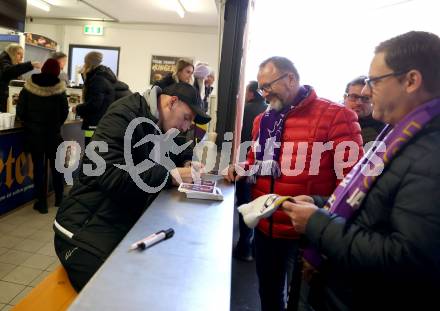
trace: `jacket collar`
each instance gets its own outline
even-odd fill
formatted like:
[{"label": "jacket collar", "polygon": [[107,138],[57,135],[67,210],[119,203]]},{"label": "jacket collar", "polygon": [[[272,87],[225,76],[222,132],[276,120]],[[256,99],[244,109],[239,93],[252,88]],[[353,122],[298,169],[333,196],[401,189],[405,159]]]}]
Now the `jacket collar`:
[{"label": "jacket collar", "polygon": [[28,78],[25,83],[24,88],[29,91],[29,92],[38,96],[46,97],[55,95],[60,94],[66,91],[66,85],[64,81],[60,81],[56,84],[52,86],[40,86],[33,82],[31,78]]}]

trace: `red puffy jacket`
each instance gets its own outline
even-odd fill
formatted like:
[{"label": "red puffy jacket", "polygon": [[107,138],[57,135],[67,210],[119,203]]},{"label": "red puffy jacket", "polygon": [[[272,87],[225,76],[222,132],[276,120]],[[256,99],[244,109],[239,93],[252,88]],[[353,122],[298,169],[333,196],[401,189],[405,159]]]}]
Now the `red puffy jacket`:
[{"label": "red puffy jacket", "polygon": [[[284,130],[282,136],[281,149],[279,163],[281,168],[284,160],[291,170],[302,167],[295,162],[305,163],[304,170],[296,176],[287,176],[282,172],[278,179],[271,176],[257,176],[256,183],[252,187],[252,195],[253,199],[265,194],[271,193],[294,196],[299,195],[313,195],[330,196],[341,179],[337,178],[335,169],[339,169],[344,176],[349,172],[354,164],[342,169],[340,165],[347,163],[349,151],[344,148],[337,149],[338,143],[350,141],[359,148],[359,152],[354,161],[355,163],[363,154],[361,131],[356,114],[343,106],[318,97],[313,89],[309,96],[302,101],[296,108],[288,114],[284,123]],[[271,218],[263,219],[259,222],[258,227],[262,232],[275,238],[295,239],[299,237],[287,215],[279,209]],[[314,142],[328,143],[326,142],[334,141],[332,150],[323,152],[320,159],[315,157],[315,163],[319,165],[319,169],[314,175],[309,173],[310,165],[312,161],[312,151]],[[255,120],[253,126],[253,135],[254,141],[258,135],[262,113]],[[248,158],[248,164],[254,164],[255,154],[249,151]],[[293,152],[286,152],[285,146],[287,142],[293,143]],[[298,154],[298,147],[300,142],[307,142],[307,151],[304,146],[300,148],[300,154]],[[291,154],[290,162],[288,153]]]}]

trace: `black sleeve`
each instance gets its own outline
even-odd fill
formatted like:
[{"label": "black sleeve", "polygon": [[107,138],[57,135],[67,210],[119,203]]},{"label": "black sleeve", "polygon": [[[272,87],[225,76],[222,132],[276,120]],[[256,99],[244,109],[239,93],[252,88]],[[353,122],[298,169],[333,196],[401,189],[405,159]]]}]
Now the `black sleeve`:
[{"label": "black sleeve", "polygon": [[61,103],[60,116],[60,123],[61,125],[66,121],[69,111],[67,96],[65,92],[62,94],[61,93],[61,98],[60,105]]},{"label": "black sleeve", "polygon": [[[438,189],[440,181],[440,162],[437,158],[439,152],[431,152],[417,161],[412,161],[406,173],[402,173],[403,177],[395,195],[392,207],[379,206],[375,208],[389,208],[389,227],[385,232],[354,223],[349,223],[343,218],[329,214],[327,210],[319,209],[313,214],[306,227],[306,234],[309,239],[333,264],[349,273],[361,272],[381,274],[384,278],[399,279],[403,274],[408,279],[412,277],[419,280],[428,280],[438,275],[431,270],[438,265],[440,245],[440,210],[439,206],[440,196]],[[369,206],[370,211],[376,207]]]},{"label": "black sleeve", "polygon": [[[144,200],[150,194],[143,191],[135,182],[127,171],[115,166],[115,164],[125,165],[124,148],[124,134],[128,125],[134,116],[120,107],[109,112],[101,121],[99,129],[95,134],[95,140],[100,141],[106,141],[108,145],[108,152],[99,153],[106,163],[106,168],[104,173],[96,179],[98,187],[110,197],[118,202],[122,202],[131,200]],[[151,187],[157,187],[163,183],[167,187],[172,181],[167,169],[157,164],[139,175],[140,179],[147,185]],[[139,163],[148,157],[148,152],[143,145],[133,149],[134,144],[144,137],[140,132],[141,124],[136,129],[131,142],[132,149],[131,152],[135,164]],[[122,203],[121,207],[125,207]]]},{"label": "black sleeve", "polygon": [[315,205],[320,208],[323,208],[328,199],[328,197],[324,196],[314,195],[310,196],[313,198],[314,202]]},{"label": "black sleeve", "polygon": [[33,68],[31,61],[14,65],[13,65],[8,62],[3,63],[2,66],[2,79],[5,80],[11,80],[16,79],[21,75],[34,69]]},{"label": "black sleeve", "polygon": [[25,122],[27,118],[27,112],[28,96],[28,92],[23,88],[20,92],[18,101],[16,109],[16,114],[19,120]]},{"label": "black sleeve", "polygon": [[76,106],[76,111],[78,115],[82,116],[90,114],[98,111],[103,104],[105,96],[106,82],[104,78],[97,76],[93,78],[93,79],[87,87],[86,94],[86,98],[84,103]]}]

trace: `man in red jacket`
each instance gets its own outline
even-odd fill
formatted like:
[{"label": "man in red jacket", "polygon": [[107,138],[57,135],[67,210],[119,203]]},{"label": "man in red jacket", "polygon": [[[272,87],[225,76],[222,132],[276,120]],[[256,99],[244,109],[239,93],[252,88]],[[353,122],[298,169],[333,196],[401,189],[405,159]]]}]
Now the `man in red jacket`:
[{"label": "man in red jacket", "polygon": [[[363,154],[361,132],[355,113],[343,106],[318,97],[312,87],[300,84],[299,74],[291,61],[283,57],[272,57],[261,63],[258,75],[258,81],[262,94],[272,107],[255,118],[252,137],[257,147],[248,154],[248,165],[257,172],[248,178],[252,185],[252,199],[270,193],[292,196],[302,194],[329,196],[338,183]],[[260,221],[255,232],[256,264],[262,310],[284,310],[285,306],[284,294],[286,281],[291,275],[298,248],[299,236],[286,214],[277,210],[271,217]],[[227,179],[232,180],[240,177],[235,177],[231,168]]]}]

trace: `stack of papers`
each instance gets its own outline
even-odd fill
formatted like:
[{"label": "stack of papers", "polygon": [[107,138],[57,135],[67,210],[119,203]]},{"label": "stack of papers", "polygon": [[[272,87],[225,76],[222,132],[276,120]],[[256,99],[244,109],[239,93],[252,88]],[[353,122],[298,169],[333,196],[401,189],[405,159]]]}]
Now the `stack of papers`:
[{"label": "stack of papers", "polygon": [[223,200],[223,196],[221,190],[216,186],[216,182],[214,181],[203,180],[198,184],[188,183],[184,183],[180,184],[178,190],[186,194],[187,198],[201,199],[212,200]]}]

